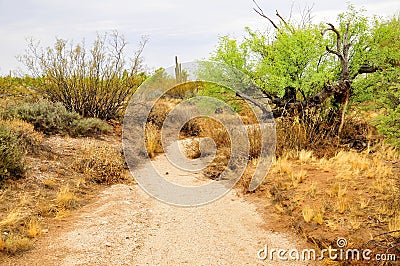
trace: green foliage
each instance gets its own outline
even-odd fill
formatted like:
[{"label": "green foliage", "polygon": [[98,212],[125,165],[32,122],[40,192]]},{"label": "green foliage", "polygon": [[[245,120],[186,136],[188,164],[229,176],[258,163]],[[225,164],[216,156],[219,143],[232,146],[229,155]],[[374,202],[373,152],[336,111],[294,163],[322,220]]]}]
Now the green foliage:
[{"label": "green foliage", "polygon": [[103,121],[97,118],[82,118],[84,119],[80,119],[76,120],[72,123],[70,133],[73,136],[94,136],[106,134],[109,134],[113,132],[113,127],[109,125]]},{"label": "green foliage", "polygon": [[7,119],[20,119],[24,121],[28,122],[34,125],[35,129],[44,133],[48,135],[59,134],[68,134],[69,131],[74,121],[80,119],[79,113],[71,112],[67,111],[65,107],[60,103],[52,103],[46,100],[35,102],[28,102],[8,108],[3,112],[3,117]]},{"label": "green foliage", "polygon": [[67,40],[57,39],[53,47],[42,48],[32,40],[28,44],[28,53],[20,58],[35,77],[40,78],[41,83],[38,90],[53,102],[60,102],[70,111],[74,111],[85,117],[94,117],[106,120],[121,118],[131,96],[146,77],[141,70],[141,53],[147,40],[141,43],[133,58],[125,58],[126,40],[116,32],[109,34],[99,35],[89,50],[85,47],[85,43],[75,44]]},{"label": "green foliage", "polygon": [[[265,38],[259,39],[256,33],[247,30],[252,38],[248,39],[247,42],[253,52],[258,52],[260,56],[260,60],[256,67],[256,76],[262,77],[263,84],[263,89],[269,92],[274,93],[281,97],[285,94],[285,88],[290,87],[295,88],[299,97],[307,97],[319,90],[328,80],[333,78],[332,75],[327,75],[332,67],[325,61],[320,59],[323,54],[325,42],[317,26],[310,25],[296,30],[283,29],[276,34],[275,40],[269,40],[265,43]],[[263,42],[264,49],[261,52],[257,46]]]},{"label": "green foliage", "polygon": [[[377,124],[381,133],[385,134],[391,139],[396,139],[400,130],[400,125],[397,118],[400,101],[399,83],[400,71],[400,21],[399,16],[391,18],[376,18],[367,17],[362,9],[358,10],[350,4],[346,11],[338,15],[336,23],[328,24],[316,24],[307,19],[299,23],[293,21],[281,19],[279,23],[275,23],[278,29],[264,33],[247,28],[247,35],[242,42],[225,36],[220,38],[217,48],[211,55],[211,60],[226,64],[245,73],[264,91],[273,97],[284,98],[287,92],[294,89],[296,100],[301,101],[316,94],[326,87],[335,84],[343,77],[350,83],[350,102],[354,104],[375,105],[377,113],[382,109],[386,110],[385,117],[381,117]],[[217,80],[227,79],[225,70],[216,68],[209,64],[204,64],[199,72],[200,76],[213,77]],[[329,102],[334,103],[336,99],[331,97],[322,107],[321,113],[332,114],[332,106]],[[343,58],[342,63],[339,55],[346,54],[348,48],[348,58]],[[341,64],[347,60],[349,64]],[[329,47],[331,52],[327,52]]]},{"label": "green foliage", "polygon": [[214,110],[217,108],[222,108],[226,105],[230,106],[235,112],[241,112],[243,108],[244,101],[240,101],[240,98],[236,96],[235,92],[230,89],[223,87],[213,83],[209,83],[203,82],[201,89],[198,90],[197,96],[205,96],[222,101],[216,106],[203,106],[202,109],[203,111],[210,110]]},{"label": "green foliage", "polygon": [[399,47],[400,43],[400,39],[398,37],[400,33],[400,15],[394,17],[385,19],[381,18],[375,18],[374,24],[372,30],[369,46],[369,56],[367,59],[375,66],[380,68],[385,69],[395,68],[400,66],[400,51]]},{"label": "green foliage", "polygon": [[25,170],[24,162],[24,158],[25,152],[17,135],[13,131],[6,127],[0,127],[0,183],[7,179],[15,179],[20,178],[23,174]]},{"label": "green foliage", "polygon": [[53,103],[46,100],[40,100],[35,102],[27,102],[6,108],[3,112],[2,115],[4,119],[19,119],[27,122],[33,124],[35,129],[49,135],[59,134],[64,135],[68,134],[72,136],[88,136],[111,133],[113,129],[107,123],[99,119],[89,118],[84,119],[77,112],[70,112],[60,103]]},{"label": "green foliage", "polygon": [[27,77],[22,78],[18,77],[13,77],[9,75],[10,76],[1,77],[0,75],[0,97],[23,96],[30,95],[34,94],[34,91],[29,89],[29,85],[27,87],[27,84],[31,84],[36,79],[34,79]]},{"label": "green foliage", "polygon": [[30,152],[35,152],[41,144],[43,140],[43,133],[35,131],[33,125],[24,121],[16,119],[18,120],[0,120],[0,127],[5,128],[11,131],[15,135],[16,135],[20,142],[19,144],[25,151]]},{"label": "green foliage", "polygon": [[400,104],[396,109],[396,110],[390,112],[386,115],[384,116],[380,116],[378,121],[377,126],[379,133],[384,134],[388,139],[391,142],[398,147],[400,147]]},{"label": "green foliage", "polygon": [[283,96],[287,87],[291,87],[295,88],[300,97],[306,97],[315,92],[326,82],[333,77],[327,74],[332,67],[324,61],[320,60],[325,50],[324,46],[326,42],[323,38],[318,27],[313,25],[309,25],[302,28],[295,29],[283,28],[274,36],[265,35],[247,28],[248,36],[245,41],[240,44],[235,40],[225,37],[221,38],[216,51],[212,54],[211,59],[217,62],[222,62],[239,70],[249,75],[258,86],[265,91],[271,93],[275,93],[281,97]]},{"label": "green foliage", "polygon": [[385,20],[379,19],[375,19],[371,35],[371,41],[367,61],[380,71],[371,73],[357,79],[354,83],[354,90],[355,100],[361,103],[367,101],[375,105],[377,109],[385,109],[385,115],[378,116],[375,123],[380,133],[385,135],[392,142],[396,145],[400,145],[400,90],[400,39],[397,37],[400,36],[400,21],[399,17],[395,17]]}]

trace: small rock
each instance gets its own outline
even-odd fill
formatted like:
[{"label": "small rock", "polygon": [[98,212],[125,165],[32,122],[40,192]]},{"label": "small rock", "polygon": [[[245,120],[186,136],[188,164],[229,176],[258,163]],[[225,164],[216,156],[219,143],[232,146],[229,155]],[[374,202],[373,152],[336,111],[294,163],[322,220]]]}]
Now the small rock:
[{"label": "small rock", "polygon": [[8,232],[3,232],[3,235],[8,235]]},{"label": "small rock", "polygon": [[48,233],[50,231],[47,229],[42,229],[42,231],[40,232],[44,233]]},{"label": "small rock", "polygon": [[113,245],[109,242],[106,242],[105,245],[107,247],[111,247]]}]

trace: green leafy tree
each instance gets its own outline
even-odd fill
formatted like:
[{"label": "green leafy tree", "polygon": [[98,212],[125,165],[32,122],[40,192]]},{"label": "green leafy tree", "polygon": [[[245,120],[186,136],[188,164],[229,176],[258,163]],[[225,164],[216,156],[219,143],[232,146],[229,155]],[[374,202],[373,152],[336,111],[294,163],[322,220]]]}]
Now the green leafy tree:
[{"label": "green leafy tree", "polygon": [[376,18],[374,22],[370,37],[370,41],[365,65],[363,67],[371,72],[356,79],[354,83],[355,102],[366,102],[379,108],[383,108],[384,114],[377,117],[375,124],[377,125],[379,132],[385,135],[397,145],[400,146],[400,66],[400,20],[399,15],[389,19]]},{"label": "green leafy tree", "polygon": [[[278,24],[268,17],[257,4],[255,11],[272,25],[273,32],[261,33],[247,28],[247,35],[244,41],[240,43],[236,40],[228,37],[222,37],[216,50],[211,56],[212,60],[225,63],[246,73],[263,91],[266,97],[270,99],[275,117],[284,115],[304,117],[304,114],[316,109],[325,112],[327,120],[335,133],[340,135],[346,120],[345,116],[350,102],[354,99],[367,96],[358,85],[360,80],[367,75],[377,78],[388,77],[387,73],[398,68],[398,31],[393,29],[397,27],[396,20],[388,22],[375,21],[365,16],[363,10],[358,10],[350,5],[347,11],[338,15],[336,25],[330,23],[317,25],[312,23],[308,15],[299,23],[286,20],[277,12]],[[393,89],[391,93],[384,92],[386,99],[391,94],[395,94],[397,90]],[[369,81],[377,91],[376,81]],[[217,71],[211,73],[224,74]],[[393,79],[394,85],[399,83]]]}]

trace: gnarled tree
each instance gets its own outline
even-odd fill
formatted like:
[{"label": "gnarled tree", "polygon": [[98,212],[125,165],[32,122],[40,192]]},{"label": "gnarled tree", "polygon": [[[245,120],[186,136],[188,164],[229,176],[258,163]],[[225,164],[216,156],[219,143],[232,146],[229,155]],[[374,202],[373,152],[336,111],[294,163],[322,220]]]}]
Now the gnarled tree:
[{"label": "gnarled tree", "polygon": [[247,28],[248,35],[242,44],[228,37],[222,37],[218,47],[211,57],[212,60],[222,62],[238,69],[249,75],[252,79],[262,90],[265,97],[270,99],[275,117],[286,116],[298,116],[301,120],[305,113],[309,114],[311,110],[324,110],[327,124],[335,135],[340,135],[344,125],[347,107],[354,94],[353,83],[361,74],[380,72],[384,68],[373,57],[375,46],[374,33],[376,25],[372,27],[370,20],[352,6],[344,13],[339,15],[336,25],[332,23],[320,24],[313,24],[310,18],[311,9],[307,9],[301,22],[297,23],[285,18],[276,10],[277,22],[266,14],[254,0],[256,13],[268,21],[272,28],[271,32],[263,33],[253,31]]}]

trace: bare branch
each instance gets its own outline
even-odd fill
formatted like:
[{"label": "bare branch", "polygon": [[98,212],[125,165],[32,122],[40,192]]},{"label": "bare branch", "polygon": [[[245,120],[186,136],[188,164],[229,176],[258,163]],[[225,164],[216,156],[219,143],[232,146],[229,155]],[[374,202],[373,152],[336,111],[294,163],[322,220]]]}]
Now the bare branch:
[{"label": "bare branch", "polygon": [[257,8],[253,8],[253,9],[257,14],[266,19],[270,22],[275,29],[279,30],[278,26],[267,16],[266,16],[261,8],[257,3],[255,0],[253,0],[253,1]]},{"label": "bare branch", "polygon": [[334,54],[339,57],[340,60],[344,60],[343,55],[338,51],[333,50],[328,47],[330,46],[326,46],[327,53],[328,52],[332,54]]},{"label": "bare branch", "polygon": [[350,24],[348,23],[347,22],[346,29],[343,39],[343,45],[346,46],[347,44],[349,34],[349,30]]},{"label": "bare branch", "polygon": [[[322,35],[324,35],[329,31],[331,31],[335,33],[336,35],[336,39],[337,53],[340,53],[341,48],[341,44],[340,42],[341,38],[341,34],[340,33],[333,25],[334,24],[328,23],[326,24],[330,27],[328,28],[327,28],[322,31]],[[330,50],[332,51],[331,48]]]},{"label": "bare branch", "polygon": [[142,54],[145,47],[149,40],[149,37],[147,36],[142,36],[141,41],[140,41],[137,49],[132,60],[133,62],[133,64],[131,68],[131,73],[133,74],[137,74],[141,67],[142,61]]},{"label": "bare branch", "polygon": [[283,22],[286,27],[287,28],[292,30],[286,20],[279,14],[278,10],[276,10],[276,16]]}]

